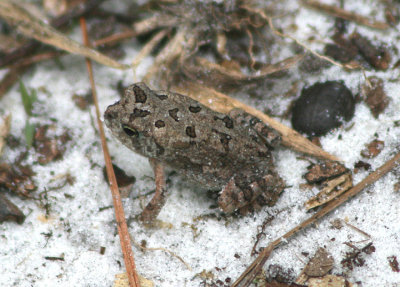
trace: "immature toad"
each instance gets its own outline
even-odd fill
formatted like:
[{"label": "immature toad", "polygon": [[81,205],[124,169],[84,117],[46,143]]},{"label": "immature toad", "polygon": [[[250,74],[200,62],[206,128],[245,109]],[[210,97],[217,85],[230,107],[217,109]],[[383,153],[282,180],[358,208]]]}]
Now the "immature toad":
[{"label": "immature toad", "polygon": [[[218,200],[219,207],[226,213],[230,213],[238,209],[244,211],[265,205],[274,205],[284,187],[284,182],[275,171],[270,149],[280,143],[280,138],[278,134],[259,120],[239,109],[232,110],[228,115],[216,112],[186,96],[165,91],[154,91],[150,89],[143,83],[137,83],[126,88],[124,97],[116,103],[108,107],[104,115],[106,125],[119,140],[130,149],[149,158],[154,162],[169,166],[183,174],[189,179],[198,183],[206,189],[221,190]],[[146,213],[143,220],[150,221],[156,217],[165,199],[159,203],[153,198],[152,203],[148,205],[142,215]],[[160,186],[155,197],[164,198],[166,193],[164,187]]]}]

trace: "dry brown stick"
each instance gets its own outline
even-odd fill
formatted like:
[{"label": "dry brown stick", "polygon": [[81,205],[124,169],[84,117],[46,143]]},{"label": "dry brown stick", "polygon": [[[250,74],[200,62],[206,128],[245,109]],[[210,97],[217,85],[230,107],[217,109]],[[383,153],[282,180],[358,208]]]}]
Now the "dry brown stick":
[{"label": "dry brown stick", "polygon": [[[101,4],[105,0],[89,0],[73,7],[68,11],[64,14],[51,20],[51,25],[56,28],[60,28],[74,19],[87,13],[91,11]],[[0,57],[0,67],[11,64],[11,63],[24,57],[32,53],[40,44],[39,42],[32,40],[22,46],[12,50],[11,52],[4,55]]]},{"label": "dry brown stick", "polygon": [[7,67],[8,71],[5,76],[1,79],[0,84],[0,97],[1,99],[4,95],[15,83],[22,75],[26,71],[28,70],[30,66],[38,62],[39,62],[57,57],[63,54],[63,52],[58,52],[50,52],[34,55],[30,57],[24,57],[14,65]]},{"label": "dry brown stick", "polygon": [[341,8],[331,5],[321,3],[317,1],[311,0],[301,0],[302,3],[309,7],[323,12],[336,17],[350,21],[356,22],[357,23],[371,28],[384,30],[390,27],[387,23],[374,20],[356,13],[347,11]]},{"label": "dry brown stick", "polygon": [[400,164],[400,151],[391,159],[386,162],[380,167],[369,175],[366,178],[349,190],[341,195],[336,199],[327,204],[327,205],[309,218],[290,230],[281,237],[270,243],[259,255],[254,261],[242,274],[234,283],[231,287],[243,287],[248,286],[259,272],[273,250],[275,248],[283,241],[288,239],[297,233],[315,222],[360,192],[366,187],[375,182],[391,170],[397,165]]},{"label": "dry brown stick", "polygon": [[25,67],[14,68],[10,68],[4,77],[1,79],[0,84],[0,100],[4,95],[14,84],[18,79],[22,73],[26,71],[29,67],[30,66],[23,66]]},{"label": "dry brown stick", "polygon": [[125,69],[129,67],[116,61],[102,53],[96,50],[84,46],[61,33],[26,9],[23,4],[9,0],[2,0],[0,3],[0,17],[6,21],[9,25],[14,26],[21,33],[30,38],[33,38],[39,41],[66,51],[73,54],[78,54],[87,57],[104,65],[119,69]]},{"label": "dry brown stick", "polygon": [[40,53],[27,57],[25,57],[13,65],[6,68],[14,69],[26,66],[29,66],[38,62],[39,62],[55,58],[65,54],[64,52],[58,51],[52,51],[48,52]]},{"label": "dry brown stick", "polygon": [[[140,287],[139,279],[137,273],[131,245],[130,238],[120,195],[109,152],[105,136],[103,125],[100,119],[100,114],[96,90],[94,80],[92,67],[90,59],[86,58],[86,62],[92,90],[93,101],[95,106],[97,122],[100,134],[104,157],[106,165],[107,176],[109,180],[115,211],[117,225],[121,246],[126,269],[129,281],[131,287]],[[89,42],[87,34],[86,25],[84,18],[80,19],[81,28],[85,45],[89,45]]]},{"label": "dry brown stick", "polygon": [[138,65],[142,62],[142,60],[150,54],[153,49],[154,51],[155,46],[159,44],[162,39],[167,35],[168,31],[169,30],[165,29],[160,31],[149,41],[148,41],[138,54],[135,57],[132,62],[131,67],[132,65],[133,75],[134,81],[136,81],[136,69]]},{"label": "dry brown stick", "polygon": [[131,38],[140,35],[150,32],[154,30],[159,29],[169,28],[175,26],[176,22],[175,18],[167,18],[164,16],[157,15],[152,17],[145,19],[134,24],[133,25],[132,29],[126,31],[120,32],[114,34],[101,39],[99,39],[93,42],[93,46],[111,45],[122,40]]},{"label": "dry brown stick", "polygon": [[269,125],[280,133],[282,137],[282,144],[296,151],[320,158],[336,161],[340,161],[340,159],[317,146],[294,130],[271,118],[262,112],[256,109],[228,96],[213,89],[192,82],[180,87],[174,87],[175,91],[189,96],[214,110],[224,113],[227,113],[234,108],[240,108],[260,119]]},{"label": "dry brown stick", "polygon": [[138,34],[136,31],[132,30],[126,30],[128,31],[119,32],[106,37],[100,39],[93,42],[93,46],[97,47],[100,46],[107,45],[111,45],[116,43],[122,40],[129,39],[138,35]]}]

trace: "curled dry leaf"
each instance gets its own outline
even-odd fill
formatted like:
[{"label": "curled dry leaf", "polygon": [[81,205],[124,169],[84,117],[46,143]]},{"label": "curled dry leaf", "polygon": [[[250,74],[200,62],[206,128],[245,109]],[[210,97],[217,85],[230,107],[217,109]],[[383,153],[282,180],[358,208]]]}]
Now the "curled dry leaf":
[{"label": "curled dry leaf", "polygon": [[101,64],[118,69],[127,69],[129,66],[121,64],[93,49],[84,46],[66,36],[58,31],[35,16],[24,8],[23,4],[14,1],[4,0],[0,2],[0,17],[6,21],[10,25],[16,27],[19,32],[29,38],[33,38],[39,41],[53,46],[74,54],[78,54],[89,58]]},{"label": "curled dry leaf", "polygon": [[336,198],[341,194],[353,187],[352,181],[352,177],[350,173],[346,173],[338,177],[325,182],[324,182],[322,190],[318,194],[314,196],[305,203],[305,208],[308,210],[317,207],[330,201]]},{"label": "curled dry leaf", "polygon": [[320,277],[326,275],[333,267],[334,261],[332,256],[325,249],[320,247],[309,261],[300,274],[296,280],[296,284],[304,285],[310,278],[308,277]]},{"label": "curled dry leaf", "polygon": [[333,267],[334,261],[332,256],[323,248],[319,248],[315,254],[310,260],[306,266],[303,271],[307,276],[314,277],[320,277],[326,275]]}]

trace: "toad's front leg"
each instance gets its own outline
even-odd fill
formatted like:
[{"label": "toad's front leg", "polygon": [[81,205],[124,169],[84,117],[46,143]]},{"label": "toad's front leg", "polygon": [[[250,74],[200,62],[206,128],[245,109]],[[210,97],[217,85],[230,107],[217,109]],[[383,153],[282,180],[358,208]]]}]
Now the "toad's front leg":
[{"label": "toad's front leg", "polygon": [[155,193],[153,197],[142,212],[139,219],[146,225],[152,225],[155,221],[166,201],[167,193],[165,177],[164,168],[162,164],[158,161],[154,159],[149,159],[154,171],[156,188]]},{"label": "toad's front leg", "polygon": [[248,211],[258,209],[264,205],[273,206],[278,199],[285,186],[284,182],[275,171],[269,169],[269,172],[258,180],[255,180],[248,184],[242,176],[235,176],[230,179],[228,183],[223,189],[218,199],[219,207],[226,213],[231,213],[238,209],[243,214],[247,213]]}]

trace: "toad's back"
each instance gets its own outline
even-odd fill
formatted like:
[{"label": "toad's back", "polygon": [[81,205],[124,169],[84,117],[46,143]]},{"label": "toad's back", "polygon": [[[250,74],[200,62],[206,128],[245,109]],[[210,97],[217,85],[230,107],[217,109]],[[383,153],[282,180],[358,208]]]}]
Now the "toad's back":
[{"label": "toad's back", "polygon": [[239,172],[246,175],[246,170],[254,176],[267,173],[273,166],[270,150],[267,143],[270,130],[264,133],[262,128],[258,130],[253,128],[260,122],[246,120],[246,115],[236,109],[229,115],[218,113],[190,98],[179,94],[162,91],[154,91],[150,89],[143,83],[137,83],[127,88],[123,99],[113,105],[108,107],[105,113],[105,122],[115,136],[129,148],[147,157],[156,159],[184,173],[188,177],[210,188],[220,188],[233,176]]}]

